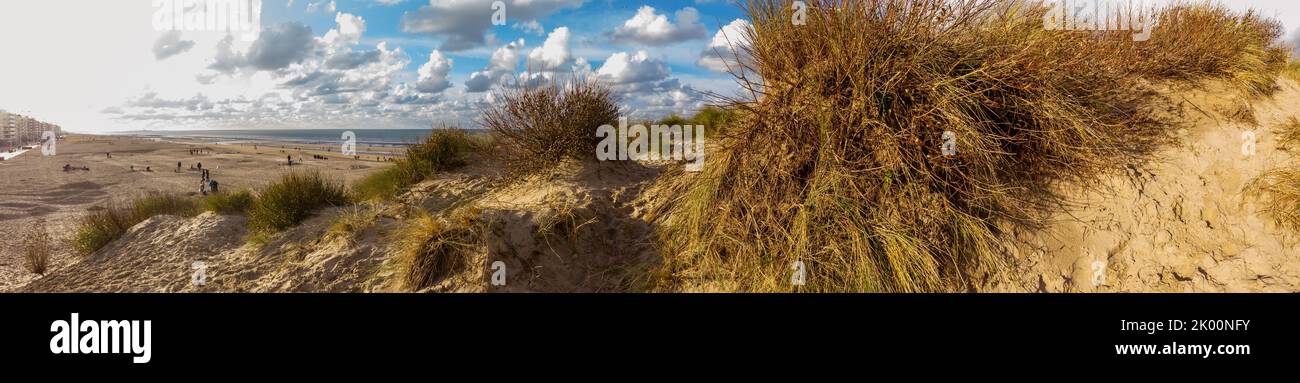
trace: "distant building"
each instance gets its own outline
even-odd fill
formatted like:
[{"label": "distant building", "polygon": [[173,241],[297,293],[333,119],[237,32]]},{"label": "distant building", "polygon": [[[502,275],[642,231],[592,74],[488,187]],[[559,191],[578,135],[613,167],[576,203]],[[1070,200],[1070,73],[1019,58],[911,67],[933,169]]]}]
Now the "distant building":
[{"label": "distant building", "polygon": [[18,118],[20,116],[0,110],[0,147],[10,147],[18,145]]},{"label": "distant building", "polygon": [[41,142],[44,131],[53,131],[56,136],[62,135],[62,130],[60,126],[21,115],[0,110],[0,148],[13,147],[35,144]]}]

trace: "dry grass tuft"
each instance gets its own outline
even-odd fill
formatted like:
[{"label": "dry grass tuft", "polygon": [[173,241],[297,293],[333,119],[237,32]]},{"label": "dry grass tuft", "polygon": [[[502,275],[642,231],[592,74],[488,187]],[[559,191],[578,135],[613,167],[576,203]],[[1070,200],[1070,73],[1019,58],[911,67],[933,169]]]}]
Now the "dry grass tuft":
[{"label": "dry grass tuft", "polygon": [[48,231],[45,219],[39,219],[23,234],[24,254],[25,265],[28,271],[40,275],[44,275],[48,269],[49,261],[52,251],[52,238]]},{"label": "dry grass tuft", "polygon": [[324,239],[331,240],[342,239],[350,242],[354,240],[358,233],[375,224],[379,218],[379,210],[375,205],[365,204],[358,204],[343,209],[330,226],[324,235]]},{"label": "dry grass tuft", "polygon": [[567,244],[570,248],[577,248],[580,236],[584,227],[598,222],[598,218],[579,208],[572,201],[567,199],[562,195],[555,195],[546,200],[544,209],[540,212],[537,220],[538,226],[536,237],[547,243],[553,254],[558,254],[550,240],[558,236],[566,240]]},{"label": "dry grass tuft", "polygon": [[[1271,170],[1251,181],[1246,188],[1247,196],[1262,202],[1260,212],[1274,219],[1276,223],[1294,230],[1300,230],[1300,159],[1293,159],[1290,163],[1278,168]],[[1300,154],[1300,120],[1292,118],[1275,130],[1279,147],[1293,155]]]},{"label": "dry grass tuft", "polygon": [[454,211],[444,216],[436,216],[423,212],[407,221],[407,225],[396,233],[397,255],[393,258],[397,270],[396,279],[398,287],[406,291],[419,291],[433,286],[448,277],[464,269],[469,263],[469,257],[481,243],[483,230],[480,208],[469,206]]},{"label": "dry grass tuft", "polygon": [[1231,106],[1224,107],[1220,112],[1231,121],[1253,126],[1258,126],[1259,124],[1253,104],[1247,99],[1238,98],[1233,101]]}]

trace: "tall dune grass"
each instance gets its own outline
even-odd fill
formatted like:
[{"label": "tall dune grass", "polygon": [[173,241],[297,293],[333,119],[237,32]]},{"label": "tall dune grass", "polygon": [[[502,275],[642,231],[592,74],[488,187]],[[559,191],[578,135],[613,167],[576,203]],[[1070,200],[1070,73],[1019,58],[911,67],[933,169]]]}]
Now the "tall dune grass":
[{"label": "tall dune grass", "polygon": [[82,255],[89,255],[125,234],[132,227],[156,215],[175,215],[185,217],[193,217],[201,211],[194,200],[180,196],[165,194],[150,194],[134,200],[126,204],[110,203],[103,209],[89,213],[81,218],[72,241],[73,248]]},{"label": "tall dune grass", "polygon": [[[1170,138],[1151,110],[1164,102],[1149,86],[1152,81],[1226,79],[1252,95],[1270,94],[1287,52],[1274,44],[1281,31],[1276,21],[1210,4],[1179,4],[1160,11],[1161,24],[1147,43],[1132,42],[1131,33],[1096,33],[1044,29],[1042,2],[990,0],[884,0],[810,1],[805,25],[794,25],[789,1],[749,0],[744,5],[751,22],[740,57],[752,57],[732,72],[752,97],[733,101],[727,108],[736,112],[698,177],[666,176],[677,197],[661,205],[660,245],[666,261],[658,282],[660,289],[688,288],[695,282],[756,291],[961,291],[974,288],[974,280],[1006,269],[997,238],[1002,224],[1032,228],[1064,201],[1055,185],[1079,185],[1124,165],[1143,161]],[[941,153],[946,131],[955,138],[956,156]],[[792,272],[800,268],[808,273],[804,286],[792,284]]]},{"label": "tall dune grass", "polygon": [[1281,23],[1256,11],[1237,12],[1219,3],[1200,2],[1196,3],[1178,3],[1158,10],[1159,23],[1149,41],[1135,42],[1121,39],[1134,53],[1115,57],[1133,65],[1131,69],[1148,78],[1191,80],[1210,78],[1226,79],[1252,95],[1266,95],[1274,92],[1278,74],[1285,69],[1290,51],[1277,43],[1283,35],[1284,31]]},{"label": "tall dune grass", "polygon": [[1300,61],[1292,61],[1285,70],[1285,77],[1295,81],[1300,82]]},{"label": "tall dune grass", "polygon": [[200,202],[201,206],[204,211],[209,211],[221,214],[246,214],[256,200],[251,190],[243,189],[230,193],[216,193],[203,197]]},{"label": "tall dune grass", "polygon": [[[1167,138],[1150,111],[1157,98],[1115,55],[1126,47],[1090,34],[1043,29],[1043,8],[1014,2],[909,0],[811,1],[806,25],[792,25],[789,2],[748,0],[750,63],[735,74],[754,98],[734,101],[737,118],[718,141],[701,174],[675,183],[676,197],[663,205],[660,246],[666,259],[658,287],[670,290],[697,280],[753,291],[959,291],[973,288],[972,278],[1004,270],[1006,261],[997,245],[997,221],[1032,227],[1061,200],[1051,187],[1062,181],[1082,181],[1143,158]],[[945,130],[954,133],[958,155],[946,156],[940,151]],[[795,264],[805,265],[807,285],[794,286],[790,277]]]},{"label": "tall dune grass", "polygon": [[277,232],[291,227],[303,221],[320,208],[343,205],[349,203],[345,187],[340,183],[335,182],[315,171],[291,171],[275,182],[263,188],[249,209],[249,228],[256,232]]},{"label": "tall dune grass", "polygon": [[466,165],[472,152],[479,151],[478,143],[463,130],[451,128],[434,129],[426,140],[407,148],[405,157],[397,159],[393,166],[371,174],[354,184],[352,190],[358,200],[386,200],[395,197],[404,189],[422,181],[436,173],[454,170]]}]

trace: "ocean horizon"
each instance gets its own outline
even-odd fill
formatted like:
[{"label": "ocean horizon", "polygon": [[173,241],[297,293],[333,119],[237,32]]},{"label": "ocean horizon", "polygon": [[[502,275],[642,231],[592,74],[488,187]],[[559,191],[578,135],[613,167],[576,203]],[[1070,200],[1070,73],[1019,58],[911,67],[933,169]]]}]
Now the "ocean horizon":
[{"label": "ocean horizon", "polygon": [[109,135],[155,138],[189,139],[231,144],[265,142],[282,142],[319,145],[324,144],[336,144],[342,142],[344,132],[353,132],[358,146],[408,146],[425,140],[433,129],[235,129],[233,130],[149,130],[110,132]]}]

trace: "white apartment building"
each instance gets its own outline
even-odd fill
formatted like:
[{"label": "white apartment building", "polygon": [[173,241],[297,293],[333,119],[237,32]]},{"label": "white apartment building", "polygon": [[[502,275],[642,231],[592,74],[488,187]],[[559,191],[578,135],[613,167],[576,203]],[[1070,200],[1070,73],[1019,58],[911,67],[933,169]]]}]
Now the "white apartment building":
[{"label": "white apartment building", "polygon": [[0,110],[0,148],[13,147],[38,143],[42,139],[43,131],[54,131],[56,136],[63,134],[60,126],[34,119],[29,117]]},{"label": "white apartment building", "polygon": [[18,134],[18,123],[17,118],[21,116],[0,110],[0,147],[13,146],[17,146]]}]

